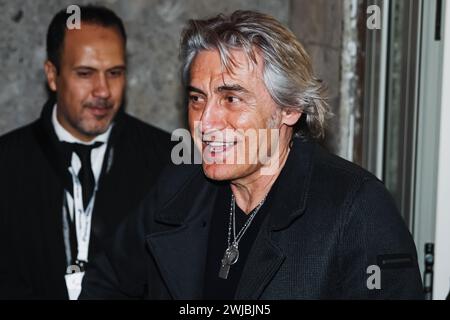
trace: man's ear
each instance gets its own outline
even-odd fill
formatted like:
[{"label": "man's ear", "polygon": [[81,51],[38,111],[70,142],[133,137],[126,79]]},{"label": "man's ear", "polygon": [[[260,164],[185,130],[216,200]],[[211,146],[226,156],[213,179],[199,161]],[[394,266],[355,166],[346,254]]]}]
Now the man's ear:
[{"label": "man's ear", "polygon": [[299,120],[302,114],[302,112],[294,108],[284,108],[282,111],[282,123],[290,127],[294,126]]},{"label": "man's ear", "polygon": [[57,90],[57,86],[56,82],[57,74],[58,73],[56,68],[52,62],[48,60],[45,63],[44,67],[47,79],[47,82],[49,87],[51,91],[56,92]]}]

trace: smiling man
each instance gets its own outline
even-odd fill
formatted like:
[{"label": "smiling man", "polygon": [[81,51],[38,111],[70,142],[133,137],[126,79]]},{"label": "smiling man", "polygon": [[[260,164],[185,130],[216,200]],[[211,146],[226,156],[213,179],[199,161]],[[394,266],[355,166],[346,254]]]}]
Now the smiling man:
[{"label": "smiling man", "polygon": [[321,84],[314,76],[309,57],[292,32],[270,16],[250,11],[238,11],[229,16],[221,15],[209,20],[191,20],[182,36],[183,77],[189,99],[188,110],[190,131],[203,159],[202,166],[186,165],[167,169],[163,179],[136,212],[121,227],[106,253],[95,260],[85,279],[83,298],[145,297],[155,299],[422,299],[422,288],[414,243],[389,194],[381,182],[368,172],[323,150],[315,141],[323,135],[328,109],[321,92]]},{"label": "smiling man", "polygon": [[81,28],[69,30],[66,22],[70,16],[64,10],[55,15],[48,29],[47,40],[48,60],[44,63],[48,86],[53,96],[44,107],[39,120],[0,138],[0,229],[2,260],[0,267],[0,298],[15,299],[76,299],[81,289],[81,281],[90,261],[102,248],[106,241],[126,215],[134,210],[154,181],[164,165],[169,162],[170,150],[170,136],[165,133],[125,114],[123,109],[127,67],[126,58],[126,34],[122,21],[111,11],[103,7],[85,6],[81,8]]}]

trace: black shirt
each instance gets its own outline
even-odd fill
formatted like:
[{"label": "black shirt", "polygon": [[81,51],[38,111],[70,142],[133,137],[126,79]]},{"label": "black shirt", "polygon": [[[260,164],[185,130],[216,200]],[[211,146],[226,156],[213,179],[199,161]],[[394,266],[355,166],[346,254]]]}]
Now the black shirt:
[{"label": "black shirt", "polygon": [[[267,201],[263,204],[239,242],[239,258],[237,262],[231,266],[227,279],[219,278],[219,271],[221,266],[221,262],[228,244],[228,234],[230,217],[231,197],[231,189],[229,185],[221,187],[219,191],[214,208],[209,236],[208,251],[205,273],[204,292],[204,299],[211,300],[230,300],[234,298],[248,255],[260,229],[262,223],[269,210]],[[237,235],[249,217],[236,204],[235,208],[236,230]],[[233,228],[231,231],[231,243],[233,240]]]}]

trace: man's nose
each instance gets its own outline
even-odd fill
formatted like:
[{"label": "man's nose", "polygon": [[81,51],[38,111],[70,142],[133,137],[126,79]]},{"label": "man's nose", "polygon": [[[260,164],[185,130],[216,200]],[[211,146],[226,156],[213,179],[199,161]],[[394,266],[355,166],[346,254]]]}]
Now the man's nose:
[{"label": "man's nose", "polygon": [[108,81],[105,75],[101,74],[97,77],[97,78],[94,85],[93,95],[96,97],[106,99],[110,97],[111,93]]},{"label": "man's nose", "polygon": [[218,100],[211,100],[206,105],[200,121],[201,121],[202,129],[203,132],[207,132],[213,130],[223,130],[226,126],[226,120],[225,113],[223,109],[219,104]]}]

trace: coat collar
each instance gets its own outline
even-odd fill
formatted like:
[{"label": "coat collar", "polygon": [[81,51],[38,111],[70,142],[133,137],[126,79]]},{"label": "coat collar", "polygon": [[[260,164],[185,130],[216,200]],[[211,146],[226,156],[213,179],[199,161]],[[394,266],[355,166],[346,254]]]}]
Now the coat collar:
[{"label": "coat collar", "polygon": [[293,145],[285,165],[280,174],[274,186],[274,193],[273,197],[269,227],[271,231],[278,231],[288,227],[291,223],[302,215],[306,209],[308,194],[313,168],[313,156],[316,146],[313,142],[302,141],[299,139],[294,139]]},{"label": "coat collar", "polygon": [[[146,237],[147,245],[151,252],[173,299],[202,299],[204,272],[206,261],[210,219],[217,193],[217,187],[206,183],[202,172],[198,171],[199,167],[191,167],[194,171],[190,171],[190,175],[182,188],[174,195],[169,195],[163,190],[158,190],[159,197],[173,196],[173,200],[163,204],[157,202],[158,209],[155,215],[155,221],[161,224],[170,226],[165,231],[155,232]],[[195,192],[194,196],[191,192]]]},{"label": "coat collar", "polygon": [[59,178],[65,188],[71,184],[71,178],[64,165],[69,162],[68,155],[63,152],[57,137],[51,120],[53,107],[55,103],[51,98],[44,106],[42,110],[41,115],[34,128],[37,141],[44,155],[51,167]]},{"label": "coat collar", "polygon": [[[291,222],[301,216],[306,208],[308,194],[313,167],[313,155],[317,145],[313,142],[303,141],[299,139],[294,139],[292,148],[285,165],[273,187],[275,194],[272,201],[273,205],[270,211],[276,213],[270,216],[269,229],[275,231],[281,230],[289,226]],[[155,219],[159,222],[177,226],[182,226],[189,213],[188,204],[196,197],[191,193],[196,191],[197,186],[205,184],[212,188],[218,188],[219,184],[209,180],[204,176],[200,165],[188,165],[183,168],[183,174],[181,186],[178,188],[171,185],[171,191],[176,190],[172,194],[168,194],[163,190],[159,191],[160,195],[166,200],[158,205],[160,209],[156,214]]]},{"label": "coat collar", "polygon": [[202,169],[200,165],[185,165],[181,166],[173,166],[173,176],[177,178],[173,182],[168,185],[164,183],[157,185],[156,191],[157,195],[156,200],[157,202],[156,207],[158,208],[155,214],[155,221],[159,223],[174,226],[180,226],[184,225],[192,210],[189,210],[194,204],[196,197],[192,192],[198,193],[196,192],[204,187],[215,189],[216,185],[205,178]]}]

